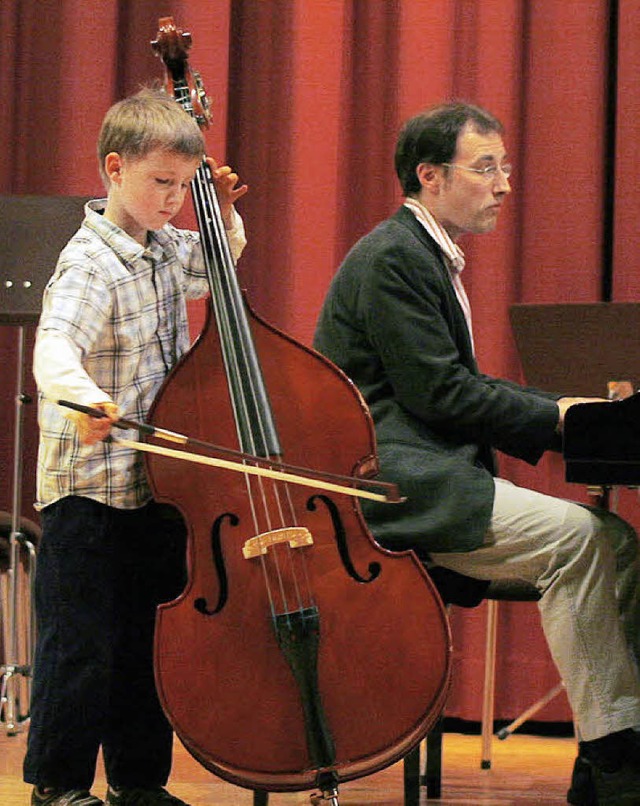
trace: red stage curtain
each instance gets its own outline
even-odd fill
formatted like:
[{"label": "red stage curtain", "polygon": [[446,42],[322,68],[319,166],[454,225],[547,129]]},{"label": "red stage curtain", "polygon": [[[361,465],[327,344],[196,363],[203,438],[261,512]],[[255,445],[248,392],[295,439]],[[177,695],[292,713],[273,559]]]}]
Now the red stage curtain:
[{"label": "red stage curtain", "polygon": [[[610,52],[609,21],[614,3],[607,0],[504,0],[482,3],[471,0],[391,0],[375,3],[364,0],[234,0],[181,0],[168,9],[180,27],[193,33],[192,63],[202,74],[212,102],[215,120],[207,136],[211,154],[232,164],[251,188],[240,204],[250,241],[238,271],[254,308],[266,318],[308,345],[319,308],[336,266],[353,242],[394,209],[400,198],[392,167],[394,142],[400,122],[430,103],[458,96],[487,106],[506,122],[506,140],[514,165],[513,192],[496,233],[463,242],[469,259],[464,278],[472,301],[479,360],[485,371],[520,380],[520,367],[511,338],[507,309],[514,302],[590,302],[600,300],[606,174],[608,70],[618,67],[614,256],[614,300],[637,298],[639,285],[634,235],[639,166],[636,154],[638,107],[638,2],[620,2],[618,54]],[[100,120],[110,103],[163,74],[148,45],[158,29],[158,5],[154,0],[104,1],[97,5],[76,0],[3,0],[0,9],[4,77],[0,86],[3,146],[0,152],[0,193],[102,195],[94,154]],[[556,682],[533,605],[502,605],[497,716],[510,718]],[[477,719],[479,715],[485,613],[480,610],[453,616],[457,671],[449,709],[451,715]],[[564,484],[561,459],[549,456],[534,470],[504,458],[503,471],[510,478],[546,491],[585,499],[583,490]],[[559,698],[543,712],[547,719],[570,719],[566,703]],[[13,335],[2,327],[0,337],[9,350]],[[1,506],[9,508],[9,487],[3,484]],[[202,322],[201,308],[195,308],[194,333]],[[635,500],[624,508],[634,518]],[[2,461],[8,467],[9,442]],[[10,395],[0,405],[8,412]],[[33,470],[32,448],[26,459]]]}]

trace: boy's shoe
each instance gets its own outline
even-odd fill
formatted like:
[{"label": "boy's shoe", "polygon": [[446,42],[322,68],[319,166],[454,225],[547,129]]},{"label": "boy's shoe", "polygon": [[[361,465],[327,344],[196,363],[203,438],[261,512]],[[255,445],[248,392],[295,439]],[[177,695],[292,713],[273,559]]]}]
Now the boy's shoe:
[{"label": "boy's shoe", "polygon": [[105,800],[106,806],[190,806],[180,799],[170,794],[166,789],[159,787],[151,789],[137,788],[128,788],[114,789],[109,785]]},{"label": "boy's shoe", "polygon": [[42,792],[38,787],[34,787],[31,798],[31,806],[104,806],[104,802],[98,798],[92,795],[86,790],[65,790],[57,789]]}]

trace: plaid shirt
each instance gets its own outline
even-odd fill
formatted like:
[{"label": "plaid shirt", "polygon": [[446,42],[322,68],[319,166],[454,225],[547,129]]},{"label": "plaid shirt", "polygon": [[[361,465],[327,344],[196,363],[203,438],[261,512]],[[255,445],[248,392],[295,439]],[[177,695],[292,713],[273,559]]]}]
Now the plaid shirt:
[{"label": "plaid shirt", "polygon": [[[198,233],[166,226],[149,234],[149,244],[144,247],[99,213],[105,201],[93,201],[86,206],[86,219],[61,253],[54,273],[46,286],[36,342],[34,367],[39,388],[39,412],[40,439],[37,480],[37,510],[69,494],[84,496],[121,509],[139,507],[151,497],[141,453],[112,443],[80,444],[75,425],[52,400],[69,399],[86,405],[110,398],[120,406],[123,416],[143,422],[165,376],[189,347],[186,300],[200,298],[209,292]],[[37,369],[56,362],[56,355],[47,355],[46,334],[64,337],[78,354],[80,365],[56,366],[56,372]],[[245,243],[242,222],[236,214],[236,226],[229,233],[233,256],[237,259]],[[124,431],[121,435],[135,440],[137,433]]]}]

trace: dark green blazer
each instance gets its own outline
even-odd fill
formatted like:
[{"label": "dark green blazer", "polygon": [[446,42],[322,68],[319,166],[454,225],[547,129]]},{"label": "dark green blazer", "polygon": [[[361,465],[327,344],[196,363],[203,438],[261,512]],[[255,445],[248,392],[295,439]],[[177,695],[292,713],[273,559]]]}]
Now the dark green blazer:
[{"label": "dark green blazer", "polygon": [[480,547],[492,513],[495,468],[493,448],[535,464],[546,449],[560,447],[556,431],[558,411],[554,396],[478,373],[465,320],[439,248],[409,210],[403,207],[359,241],[350,251],[333,280],[319,317],[314,346],[345,371],[359,388],[369,406],[375,424],[382,479],[396,482],[407,501],[399,505],[364,502],[362,509],[375,538],[390,549],[415,548],[421,555],[433,551],[465,551]]}]

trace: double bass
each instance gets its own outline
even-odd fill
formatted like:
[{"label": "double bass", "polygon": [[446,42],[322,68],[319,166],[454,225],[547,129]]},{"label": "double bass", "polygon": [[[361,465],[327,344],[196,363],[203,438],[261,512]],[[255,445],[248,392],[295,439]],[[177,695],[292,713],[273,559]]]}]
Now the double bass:
[{"label": "double bass", "polygon": [[[355,497],[323,487],[307,477],[306,486],[242,472],[234,473],[151,453],[146,456],[149,480],[156,500],[172,503],[182,514],[188,531],[188,583],[179,598],[158,608],[155,638],[155,674],[160,701],[179,739],[202,766],[236,785],[270,791],[294,791],[320,787],[323,798],[337,804],[337,784],[381,769],[403,757],[428,731],[441,710],[450,677],[450,637],[446,615],[436,590],[413,552],[392,553],[378,546],[367,529]],[[264,321],[252,310],[239,287],[208,165],[204,161],[191,186],[211,293],[203,332],[167,378],[152,407],[149,424],[189,434],[199,455],[206,444],[224,445],[239,455],[244,466],[282,463],[356,481],[374,476],[376,469],[374,424],[356,387],[327,359]],[[205,126],[210,112],[200,77],[187,64],[191,37],[175,27],[172,18],[162,18],[153,48],[166,65],[166,87],[185,110]]]}]

